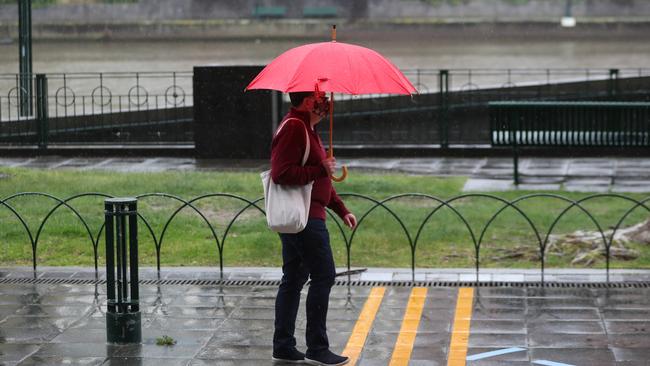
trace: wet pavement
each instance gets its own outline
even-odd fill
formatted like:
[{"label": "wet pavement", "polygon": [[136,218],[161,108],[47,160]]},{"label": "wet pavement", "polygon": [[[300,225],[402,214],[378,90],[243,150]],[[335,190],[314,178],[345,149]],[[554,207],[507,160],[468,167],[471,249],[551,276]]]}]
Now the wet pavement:
[{"label": "wet pavement", "polygon": [[[468,176],[463,191],[502,191],[518,189],[523,190],[559,190],[589,192],[606,192],[637,193],[650,192],[650,159],[642,158],[521,158],[519,167],[521,184],[517,188],[513,182],[513,162],[511,158],[430,158],[376,159],[372,158],[354,159],[338,159],[340,164],[346,164],[349,168],[362,170],[443,176]],[[182,158],[113,158],[40,156],[31,158],[0,158],[0,167],[18,167],[46,169],[104,170],[126,172],[156,172],[174,170],[212,171],[222,170],[262,171],[268,168],[268,162],[259,160],[229,160]]]},{"label": "wet pavement", "polygon": [[[357,354],[359,365],[386,365],[390,364],[431,365],[647,365],[650,358],[650,289],[643,286],[629,288],[589,286],[579,287],[535,287],[539,270],[485,269],[483,280],[519,282],[523,286],[460,288],[455,286],[414,288],[396,284],[410,271],[395,269],[373,269],[352,279],[375,281],[368,285],[334,286],[331,297],[328,325],[331,346],[336,351]],[[78,281],[95,277],[90,268],[58,267],[39,268],[37,281],[20,281],[34,276],[30,268],[0,268],[0,365],[270,365],[271,346],[276,286],[265,284],[234,285],[202,284],[197,280],[216,280],[220,276],[215,268],[164,268],[160,278],[189,280],[184,284],[140,285],[143,343],[135,345],[107,345],[105,327],[106,285]],[[547,272],[547,280],[589,283],[602,281],[602,270],[553,269]],[[226,280],[278,279],[280,274],[276,268],[226,268]],[[416,277],[423,279],[453,279],[472,274],[471,270],[418,270]],[[650,281],[650,270],[612,270],[612,281]],[[303,296],[296,331],[299,349],[304,350],[305,317]],[[156,338],[167,334],[178,342],[173,346],[157,346]],[[156,278],[155,270],[142,268],[142,279]],[[362,340],[358,351],[349,345],[352,338]],[[463,314],[463,305],[470,311]]]}]

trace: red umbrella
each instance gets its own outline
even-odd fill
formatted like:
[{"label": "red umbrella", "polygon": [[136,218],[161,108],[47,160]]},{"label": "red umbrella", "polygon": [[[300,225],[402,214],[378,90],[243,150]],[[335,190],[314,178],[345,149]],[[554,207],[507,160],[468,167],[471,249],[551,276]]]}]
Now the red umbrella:
[{"label": "red umbrella", "polygon": [[[333,156],[332,140],[333,124],[333,93],[357,94],[400,94],[409,95],[417,92],[415,88],[405,76],[387,59],[375,51],[361,46],[336,42],[336,27],[333,26],[331,42],[326,42],[303,45],[289,50],[280,55],[265,67],[245,89],[268,89],[289,92],[324,91],[330,93],[330,122],[329,157]],[[331,177],[336,181],[342,181],[347,174],[347,168],[343,165],[343,176],[339,178]]]}]

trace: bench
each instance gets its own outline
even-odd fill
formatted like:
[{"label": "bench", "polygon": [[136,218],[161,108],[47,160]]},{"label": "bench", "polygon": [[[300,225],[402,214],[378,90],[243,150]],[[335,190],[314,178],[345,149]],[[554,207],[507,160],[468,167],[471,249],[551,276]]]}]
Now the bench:
[{"label": "bench", "polygon": [[330,6],[324,6],[322,7],[305,7],[303,10],[303,16],[313,18],[333,18],[337,17],[337,8]]},{"label": "bench", "polygon": [[488,106],[490,123],[491,146],[509,146],[513,148],[514,170],[514,182],[519,185],[518,163],[519,147],[579,148],[588,147],[643,148],[650,147],[650,103],[642,102],[490,102]]},{"label": "bench", "polygon": [[282,6],[255,6],[253,10],[253,16],[257,18],[283,18],[286,14],[286,7]]}]

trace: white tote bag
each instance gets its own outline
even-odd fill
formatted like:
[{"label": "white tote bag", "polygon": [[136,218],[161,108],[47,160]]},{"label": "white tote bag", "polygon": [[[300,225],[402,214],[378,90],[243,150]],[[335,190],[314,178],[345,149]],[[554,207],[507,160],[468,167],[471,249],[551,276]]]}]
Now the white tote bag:
[{"label": "white tote bag", "polygon": [[[303,185],[283,185],[275,184],[271,178],[271,172],[268,170],[261,173],[261,177],[264,189],[265,207],[267,222],[270,229],[279,233],[297,233],[303,230],[307,223],[311,200],[311,195],[313,182]],[[303,167],[308,159],[310,148],[310,142],[307,130],[305,128],[306,147],[302,162]],[[280,127],[277,131],[276,135],[284,126],[291,119],[287,119]]]}]

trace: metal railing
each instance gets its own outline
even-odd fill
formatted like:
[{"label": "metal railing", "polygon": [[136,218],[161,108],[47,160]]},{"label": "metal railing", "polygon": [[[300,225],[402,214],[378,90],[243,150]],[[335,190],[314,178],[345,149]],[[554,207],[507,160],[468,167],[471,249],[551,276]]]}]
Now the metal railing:
[{"label": "metal railing", "polygon": [[[623,81],[650,77],[650,68],[620,69],[412,69],[403,71],[420,92],[412,98],[381,95],[336,95],[335,117],[339,122],[337,142],[344,145],[371,142],[401,144],[437,144],[444,148],[455,143],[472,144],[490,142],[487,125],[478,119],[489,101],[518,100],[568,100],[641,98],[649,93],[647,82],[627,83]],[[64,73],[54,73],[39,76],[43,87],[24,101],[23,82],[25,74],[0,74],[0,143],[46,147],[48,143],[89,145],[107,143],[193,144],[193,71],[180,72]],[[29,75],[29,85],[39,85],[36,75]],[[388,129],[381,124],[388,124],[399,128]],[[23,116],[25,110],[33,111],[32,115]],[[285,99],[284,110],[289,108]]]},{"label": "metal railing", "polygon": [[[46,87],[36,91],[29,100],[24,100],[20,81],[25,76],[16,74],[0,74],[0,128],[0,142],[18,143],[51,142],[65,143],[144,142],[186,143],[192,141],[191,129],[185,128],[192,123],[192,72],[137,72],[133,73],[60,73],[30,75],[30,83],[37,85],[41,84]],[[25,116],[20,113],[25,104],[33,106],[34,114]],[[45,132],[47,137],[41,136]],[[39,118],[45,115],[46,119]]]},{"label": "metal railing", "polygon": [[[328,211],[333,239],[342,241],[345,248],[346,266],[350,272],[352,265],[352,249],[358,246],[360,232],[373,231],[373,217],[383,212],[399,227],[399,232],[410,254],[410,266],[414,282],[417,268],[427,268],[426,259],[418,258],[418,249],[422,244],[425,229],[447,230],[447,227],[436,226],[436,220],[445,212],[455,218],[458,225],[465,230],[473,251],[476,277],[478,282],[483,257],[481,252],[485,244],[488,231],[492,229],[508,211],[516,218],[507,218],[505,230],[519,217],[529,230],[529,237],[524,240],[532,243],[539,258],[540,271],[542,282],[547,265],[549,240],[562,220],[566,220],[572,210],[579,212],[598,235],[605,250],[605,271],[608,281],[612,256],[611,251],[615,235],[636,210],[642,210],[643,216],[650,212],[650,196],[641,200],[618,194],[596,194],[578,199],[573,199],[555,194],[531,194],[509,200],[490,194],[465,194],[445,199],[425,194],[409,193],[378,199],[363,194],[345,193],[340,195],[350,201],[357,201],[366,204],[365,209],[356,209],[359,225],[352,231],[347,233],[340,219]],[[153,243],[156,257],[156,265],[160,274],[162,248],[167,233],[182,211],[188,210],[198,215],[198,219],[209,229],[218,256],[221,278],[224,270],[224,251],[234,225],[242,220],[249,212],[258,213],[260,219],[254,226],[259,232],[270,233],[265,224],[262,198],[250,199],[241,196],[225,193],[208,194],[189,199],[163,193],[150,193],[137,196],[138,200],[144,202],[153,198],[169,200],[178,205],[165,221],[161,231],[155,232],[150,218],[140,209],[137,214],[140,222],[144,225],[139,242],[143,243],[148,236]],[[17,193],[0,200],[0,206],[19,223],[31,248],[33,269],[37,272],[39,242],[42,238],[47,223],[58,210],[65,209],[72,213],[78,222],[93,250],[95,272],[97,277],[99,255],[98,248],[105,224],[91,228],[88,218],[83,216],[74,205],[77,200],[88,197],[103,199],[113,197],[103,193],[83,193],[62,199],[46,193],[24,192]],[[26,202],[20,199],[44,198],[54,202],[53,206],[39,222],[38,227],[34,230],[14,202]],[[199,206],[200,201],[216,198],[228,200],[238,205],[236,209],[224,209],[222,213],[216,212],[217,217],[228,213],[223,229],[220,233]],[[606,225],[597,219],[597,213],[587,208],[590,201],[606,199],[628,204],[618,219]],[[476,219],[469,214],[462,214],[462,207],[468,207],[468,200],[485,200],[495,204],[493,211],[484,217],[477,230],[470,222]],[[547,231],[543,230],[541,226],[531,215],[547,209],[537,204],[527,209],[523,204],[543,198],[546,206],[553,202],[564,204],[558,214],[547,218]],[[400,213],[391,205],[406,199],[411,212],[417,205],[425,214],[415,220]],[[279,241],[275,236],[269,236],[269,240]],[[7,233],[0,232],[0,237],[6,237]],[[413,200],[418,200],[418,205],[413,204]],[[606,232],[605,228],[609,228],[612,232]],[[386,256],[391,253],[379,253]]]}]

